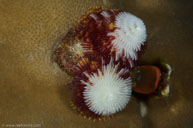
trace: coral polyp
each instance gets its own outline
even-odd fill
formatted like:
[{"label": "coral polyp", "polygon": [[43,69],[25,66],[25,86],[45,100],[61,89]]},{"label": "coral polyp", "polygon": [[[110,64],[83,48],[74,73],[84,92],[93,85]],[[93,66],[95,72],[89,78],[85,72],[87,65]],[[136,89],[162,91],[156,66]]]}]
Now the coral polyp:
[{"label": "coral polyp", "polygon": [[124,68],[120,68],[120,64],[114,64],[111,58],[111,61],[107,64],[106,64],[102,61],[93,61],[95,60],[89,61],[87,60],[88,63],[83,66],[80,67],[80,69],[84,68],[84,70],[87,66],[87,69],[82,73],[81,73],[75,77],[72,83],[72,87],[74,96],[73,99],[74,99],[74,103],[80,110],[81,111],[86,113],[84,114],[91,116],[91,117],[102,116],[107,116],[115,113],[120,111],[125,108],[130,99],[131,91],[131,82],[129,70]]}]

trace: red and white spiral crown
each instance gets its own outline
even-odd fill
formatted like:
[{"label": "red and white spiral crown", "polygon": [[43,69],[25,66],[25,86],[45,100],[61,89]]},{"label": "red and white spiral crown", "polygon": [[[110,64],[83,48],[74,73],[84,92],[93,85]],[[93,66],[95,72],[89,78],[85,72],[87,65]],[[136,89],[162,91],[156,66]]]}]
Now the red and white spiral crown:
[{"label": "red and white spiral crown", "polygon": [[79,40],[83,42],[83,48],[89,52],[93,51],[97,53],[99,56],[107,57],[112,57],[117,61],[123,61],[127,67],[133,67],[134,65],[133,63],[139,59],[142,53],[143,49],[144,43],[146,40],[146,28],[142,20],[139,18],[129,13],[121,11],[115,10],[107,10],[97,9],[92,11],[80,21],[76,28],[76,34],[75,34]]},{"label": "red and white spiral crown", "polygon": [[[128,103],[129,102],[132,89],[131,88],[131,82],[129,70],[124,68],[121,68],[119,64],[114,62],[112,58],[110,61],[105,63],[102,58],[101,61],[95,60],[85,59],[83,63],[85,63],[76,69],[78,70],[79,69],[81,73],[75,76],[75,77],[72,83],[73,97],[74,104],[82,111],[87,115],[96,117],[99,116],[105,116],[113,114],[120,111],[125,108]],[[82,69],[84,69],[83,73]]]}]

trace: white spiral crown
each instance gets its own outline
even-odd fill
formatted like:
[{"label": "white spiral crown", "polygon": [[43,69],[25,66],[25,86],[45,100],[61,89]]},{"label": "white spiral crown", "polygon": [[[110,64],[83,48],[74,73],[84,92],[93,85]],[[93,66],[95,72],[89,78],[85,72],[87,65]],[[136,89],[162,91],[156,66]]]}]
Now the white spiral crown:
[{"label": "white spiral crown", "polygon": [[116,56],[116,60],[117,60],[123,55],[125,56],[123,57],[129,58],[132,60],[137,60],[138,58],[137,54],[136,52],[141,50],[141,46],[146,40],[146,28],[142,20],[135,16],[129,13],[125,12],[120,12],[116,17],[115,24],[115,28],[116,28],[114,32],[108,33],[108,35],[116,36],[114,37],[116,38],[112,41],[113,47],[117,49]]},{"label": "white spiral crown", "polygon": [[102,71],[98,69],[98,72],[91,75],[88,75],[85,71],[84,74],[88,77],[89,81],[90,82],[80,81],[87,86],[85,86],[85,90],[83,93],[86,105],[88,105],[89,109],[96,114],[104,116],[113,114],[125,108],[130,99],[131,91],[131,80],[130,78],[124,79],[119,76],[122,75],[129,72],[127,71],[129,70],[123,69],[118,72],[117,73],[118,67],[118,65],[114,66],[111,61],[108,65],[102,67]]}]

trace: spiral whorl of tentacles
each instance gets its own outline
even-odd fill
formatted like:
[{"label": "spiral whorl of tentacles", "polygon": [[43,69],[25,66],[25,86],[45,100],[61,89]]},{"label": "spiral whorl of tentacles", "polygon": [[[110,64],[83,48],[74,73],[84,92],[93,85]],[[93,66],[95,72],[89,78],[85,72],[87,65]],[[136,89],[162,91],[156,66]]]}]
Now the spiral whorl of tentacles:
[{"label": "spiral whorl of tentacles", "polygon": [[125,108],[130,99],[131,91],[131,87],[130,69],[134,67],[135,63],[141,55],[143,50],[144,43],[146,40],[146,29],[144,24],[142,20],[133,15],[129,13],[118,10],[106,10],[103,8],[96,8],[91,10],[79,20],[75,27],[69,32],[63,40],[58,46],[55,52],[55,59],[59,66],[73,76],[73,80],[71,84],[73,95],[73,104],[76,106],[77,110],[84,114],[85,116],[93,118],[97,118],[105,116],[108,116],[120,111]]}]

